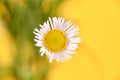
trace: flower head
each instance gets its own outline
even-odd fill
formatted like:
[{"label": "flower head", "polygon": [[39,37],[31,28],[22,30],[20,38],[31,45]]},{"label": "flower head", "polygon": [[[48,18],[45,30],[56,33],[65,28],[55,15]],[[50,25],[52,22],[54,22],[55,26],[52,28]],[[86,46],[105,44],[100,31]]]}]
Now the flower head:
[{"label": "flower head", "polygon": [[35,39],[33,40],[37,43],[35,45],[38,47],[40,47],[40,52],[42,57],[45,53],[49,58],[49,62],[52,62],[55,58],[55,60],[63,62],[68,59],[72,58],[71,55],[71,54],[75,54],[75,51],[73,51],[77,48],[78,44],[79,43],[81,42],[81,38],[78,38],[77,36],[79,28],[78,26],[74,26],[71,22],[72,21],[66,21],[62,18],[60,17],[56,18],[58,17],[52,17],[54,18],[49,18],[45,23],[44,21],[43,25],[40,25],[40,29],[35,28],[33,32],[35,35]]}]

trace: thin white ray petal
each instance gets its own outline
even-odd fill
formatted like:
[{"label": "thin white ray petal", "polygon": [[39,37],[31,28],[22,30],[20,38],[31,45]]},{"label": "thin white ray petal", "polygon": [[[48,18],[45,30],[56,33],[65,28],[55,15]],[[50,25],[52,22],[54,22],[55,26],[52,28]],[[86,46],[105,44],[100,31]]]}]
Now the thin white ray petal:
[{"label": "thin white ray petal", "polygon": [[38,36],[40,35],[44,35],[43,34],[41,31],[37,32],[35,31],[37,30],[33,31],[34,34]]},{"label": "thin white ray petal", "polygon": [[61,31],[65,30],[63,28],[65,22],[63,18],[61,18],[61,22],[59,26],[58,26]]},{"label": "thin white ray petal", "polygon": [[45,28],[45,34],[49,29],[50,31],[50,26],[48,20],[43,26],[44,30]]},{"label": "thin white ray petal", "polygon": [[63,18],[62,17],[60,23],[59,21],[58,30],[59,28],[62,32],[64,29],[64,22],[65,22]]},{"label": "thin white ray petal", "polygon": [[42,27],[44,26],[40,24],[39,25],[41,29]]},{"label": "thin white ray petal", "polygon": [[46,51],[46,54],[49,58],[52,54],[52,52],[48,51],[45,47]]},{"label": "thin white ray petal", "polygon": [[60,16],[59,24],[58,28],[59,28],[63,27],[65,22],[63,18],[61,17]]},{"label": "thin white ray petal", "polygon": [[56,17],[53,17],[53,29],[56,29],[57,25],[58,22]]},{"label": "thin white ray petal", "polygon": [[69,45],[65,48],[68,50],[75,50],[78,46],[78,44],[67,44]]},{"label": "thin white ray petal", "polygon": [[57,20],[56,29],[59,29],[59,27],[61,23],[61,19],[60,16]]},{"label": "thin white ray petal", "polygon": [[49,60],[50,64],[54,59],[54,53],[52,53],[49,58],[50,58]]},{"label": "thin white ray petal", "polygon": [[64,25],[63,28],[64,26],[63,31],[67,31],[65,30],[69,29],[70,25],[71,27],[72,25],[71,21],[67,21],[67,23],[66,21]]},{"label": "thin white ray petal", "polygon": [[44,45],[43,44],[41,41],[37,41],[35,45],[36,46],[40,47]]},{"label": "thin white ray petal", "polygon": [[49,24],[47,23],[49,22],[44,22],[43,27],[42,26],[40,30],[42,33],[46,33],[50,28]]},{"label": "thin white ray petal", "polygon": [[54,29],[59,29],[59,27],[61,23],[61,18],[59,16],[58,18],[54,17],[53,19],[53,23]]},{"label": "thin white ray petal", "polygon": [[65,53],[64,52],[64,57],[68,59],[71,59],[72,58],[69,54]]},{"label": "thin white ray petal", "polygon": [[56,55],[56,59],[58,62],[61,58],[61,56],[60,55]]},{"label": "thin white ray petal", "polygon": [[43,38],[43,34],[36,33],[38,34],[34,36],[38,36],[34,38]]},{"label": "thin white ray petal", "polygon": [[65,62],[66,60],[66,58],[60,57],[62,58],[58,61]]},{"label": "thin white ray petal", "polygon": [[72,30],[72,32],[75,32],[79,31],[80,28],[77,26],[73,28],[75,29]]},{"label": "thin white ray petal", "polygon": [[70,28],[66,30],[67,35],[68,34],[71,33],[74,28],[74,26],[70,26],[72,27],[68,27]]},{"label": "thin white ray petal", "polygon": [[52,30],[53,28],[53,22],[51,18],[49,16],[49,21],[51,28]]},{"label": "thin white ray petal", "polygon": [[50,30],[50,26],[49,21],[47,21],[46,28],[48,30]]},{"label": "thin white ray petal", "polygon": [[43,52],[41,52],[41,56],[42,56],[46,53]]},{"label": "thin white ray petal", "polygon": [[46,53],[46,51],[44,47],[42,47],[40,48],[41,56],[44,56],[42,55]]},{"label": "thin white ray petal", "polygon": [[71,33],[78,32],[79,28],[78,26],[75,27],[74,25],[70,27],[66,32],[67,33]]},{"label": "thin white ray petal", "polygon": [[43,34],[44,32],[43,31],[45,30],[42,30],[43,26],[44,25],[39,24],[40,28],[39,30],[40,32],[38,33]]},{"label": "thin white ray petal", "polygon": [[83,40],[80,38],[70,38],[69,41],[69,43],[79,43]]},{"label": "thin white ray petal", "polygon": [[40,41],[39,40],[35,38],[34,41],[36,42]]},{"label": "thin white ray petal", "polygon": [[66,33],[68,37],[69,38],[77,36],[79,34],[78,30],[80,29],[77,27],[73,27],[73,26],[67,30]]},{"label": "thin white ray petal", "polygon": [[60,60],[61,56],[59,53],[54,53],[55,58],[58,62]]},{"label": "thin white ray petal", "polygon": [[64,52],[61,52],[60,55],[61,55],[60,60],[62,62],[66,61],[66,59],[64,55]]},{"label": "thin white ray petal", "polygon": [[41,32],[36,28],[33,30],[38,33]]},{"label": "thin white ray petal", "polygon": [[32,32],[37,36],[41,35],[40,34],[34,31]]},{"label": "thin white ray petal", "polygon": [[59,61],[64,62],[65,60],[65,59],[62,54],[63,53],[55,53],[54,55],[56,60]]},{"label": "thin white ray petal", "polygon": [[36,39],[41,40],[44,38],[40,35],[39,36],[35,36]]},{"label": "thin white ray petal", "polygon": [[66,53],[71,54],[76,54],[76,52],[75,51],[65,50],[64,50]]},{"label": "thin white ray petal", "polygon": [[77,32],[73,33],[71,33],[67,34],[68,39],[69,38],[77,36],[79,33]]},{"label": "thin white ray petal", "polygon": [[51,63],[52,62],[54,58],[53,57],[49,57],[49,62]]}]

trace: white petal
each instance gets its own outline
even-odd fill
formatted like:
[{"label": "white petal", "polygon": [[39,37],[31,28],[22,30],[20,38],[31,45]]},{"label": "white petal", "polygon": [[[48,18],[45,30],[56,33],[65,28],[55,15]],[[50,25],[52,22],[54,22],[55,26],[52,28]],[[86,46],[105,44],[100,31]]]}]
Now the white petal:
[{"label": "white petal", "polygon": [[41,35],[40,34],[34,31],[32,32],[37,36]]},{"label": "white petal", "polygon": [[51,18],[49,16],[49,20],[51,28],[53,29],[53,22]]},{"label": "white petal", "polygon": [[58,22],[56,17],[53,17],[53,28],[56,29],[57,25]]},{"label": "white petal", "polygon": [[44,45],[43,44],[41,41],[37,41],[35,45],[36,46],[40,47]]},{"label": "white petal", "polygon": [[54,58],[58,61],[64,62],[65,60],[65,56],[64,58],[63,53],[54,53]]},{"label": "white petal", "polygon": [[59,53],[54,53],[55,58],[58,62],[60,60],[61,56]]},{"label": "white petal", "polygon": [[43,27],[40,23],[39,25],[41,29]]},{"label": "white petal", "polygon": [[65,48],[68,50],[75,50],[78,46],[78,44],[67,44],[69,45]]},{"label": "white petal", "polygon": [[40,31],[39,32],[39,33],[35,31],[32,32],[37,36],[42,35],[44,34]]},{"label": "white petal", "polygon": [[66,32],[67,33],[71,33],[78,32],[79,28],[78,26],[75,27],[74,25],[70,27]]},{"label": "white petal", "polygon": [[54,54],[51,54],[49,58],[49,62],[51,63],[54,59]]},{"label": "white petal", "polygon": [[41,32],[36,28],[33,30],[36,31],[37,33]]},{"label": "white petal", "polygon": [[64,26],[65,23],[63,22],[65,22],[63,18],[62,17],[59,23],[58,28],[59,29],[62,31],[63,31],[65,27]]},{"label": "white petal", "polygon": [[61,56],[60,55],[56,55],[56,60],[59,61],[61,60]]},{"label": "white petal", "polygon": [[80,29],[76,26],[77,27],[71,26],[66,32],[66,33],[68,37],[68,38],[73,37],[74,37],[78,34],[79,34],[78,30]]},{"label": "white petal", "polygon": [[52,57],[50,57],[49,60],[50,64],[52,62],[54,58]]},{"label": "white petal", "polygon": [[50,57],[49,60],[50,64],[53,60],[53,57]]},{"label": "white petal", "polygon": [[43,26],[46,31],[50,30],[50,26],[48,20]]},{"label": "white petal", "polygon": [[36,39],[41,40],[43,39],[43,36],[41,35],[37,35],[39,36],[35,36]]},{"label": "white petal", "polygon": [[63,31],[65,31],[72,25],[71,21],[67,21],[67,23],[66,21],[64,25],[63,28],[64,26]]},{"label": "white petal", "polygon": [[42,33],[46,33],[49,29],[50,31],[50,26],[48,22],[49,21],[45,22],[44,21],[43,27],[42,25],[40,30]]},{"label": "white petal", "polygon": [[44,55],[46,51],[44,47],[42,47],[40,48],[41,56],[43,56]]},{"label": "white petal", "polygon": [[61,24],[61,18],[59,17],[56,22],[56,28],[59,29],[59,27]]},{"label": "white petal", "polygon": [[68,59],[71,59],[72,58],[69,54],[65,53],[64,52],[64,57]]},{"label": "white petal", "polygon": [[66,53],[71,54],[76,54],[76,52],[68,50],[64,50]]},{"label": "white petal", "polygon": [[58,61],[65,62],[66,60],[66,58],[60,57],[62,58]]},{"label": "white petal", "polygon": [[46,53],[43,52],[41,52],[41,56],[42,56]]},{"label": "white petal", "polygon": [[39,42],[39,40],[38,39],[34,39],[35,42]]},{"label": "white petal", "polygon": [[48,51],[45,47],[46,51],[46,54],[49,58],[52,54],[52,52]]},{"label": "white petal", "polygon": [[75,33],[67,33],[67,37],[69,38],[74,37],[79,33],[77,32],[73,32]]},{"label": "white petal", "polygon": [[80,43],[82,41],[81,38],[70,38],[69,41],[69,43]]}]

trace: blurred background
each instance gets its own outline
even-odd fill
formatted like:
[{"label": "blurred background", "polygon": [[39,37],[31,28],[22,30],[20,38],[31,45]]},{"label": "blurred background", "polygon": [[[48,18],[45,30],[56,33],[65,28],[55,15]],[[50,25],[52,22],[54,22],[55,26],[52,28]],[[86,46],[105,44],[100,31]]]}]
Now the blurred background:
[{"label": "blurred background", "polygon": [[39,48],[37,48],[35,47],[34,37],[33,31],[35,27],[39,27],[39,24],[43,24],[43,23],[48,17],[55,16],[56,11],[59,5],[62,1],[63,0],[0,0],[0,80],[46,80],[46,78],[50,68],[50,65],[48,61],[48,57],[47,59],[46,56],[41,57],[39,52]]},{"label": "blurred background", "polygon": [[[120,0],[0,0],[0,80],[120,80]],[[79,25],[80,27],[80,32],[79,36],[82,37],[82,43],[80,43],[78,49],[76,50],[78,54],[74,55],[72,55],[73,59],[69,60],[64,63],[62,63],[54,61],[51,63],[48,62],[48,59],[45,54],[42,58],[39,52],[39,48],[38,48],[34,46],[35,42],[33,41],[34,37],[33,31],[35,27],[40,27],[37,25],[41,24],[49,18],[47,17],[51,17],[53,16],[59,16],[63,17],[67,20],[72,20],[74,24]]]}]

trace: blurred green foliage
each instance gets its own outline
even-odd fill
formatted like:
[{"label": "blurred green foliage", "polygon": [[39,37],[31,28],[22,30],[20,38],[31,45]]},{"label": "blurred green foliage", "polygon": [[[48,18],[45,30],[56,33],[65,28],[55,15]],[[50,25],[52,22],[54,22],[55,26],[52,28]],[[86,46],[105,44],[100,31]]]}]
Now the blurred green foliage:
[{"label": "blurred green foliage", "polygon": [[47,60],[46,56],[41,57],[39,52],[39,48],[37,48],[33,45],[36,43],[32,40],[34,40],[34,36],[33,31],[35,27],[39,27],[38,25],[43,23],[48,17],[56,16],[56,14],[55,13],[59,5],[63,0],[0,0],[0,5],[4,5],[5,7],[6,8],[1,7],[0,12],[0,16],[7,25],[7,28],[10,32],[11,33],[15,43],[16,47],[15,57],[14,57],[12,65],[6,68],[2,67],[0,67],[0,80],[7,80],[6,76],[7,77],[9,76],[13,77],[14,80],[45,80],[48,72],[50,68],[49,65],[48,58]]}]

